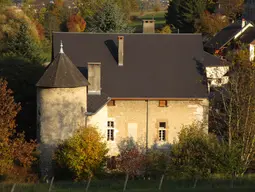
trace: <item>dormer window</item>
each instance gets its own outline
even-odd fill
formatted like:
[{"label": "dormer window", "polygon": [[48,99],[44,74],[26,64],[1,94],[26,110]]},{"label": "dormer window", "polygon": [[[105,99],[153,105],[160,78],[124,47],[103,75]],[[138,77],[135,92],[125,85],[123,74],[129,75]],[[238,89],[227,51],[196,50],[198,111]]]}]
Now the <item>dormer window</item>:
[{"label": "dormer window", "polygon": [[88,79],[89,83],[88,88],[88,94],[92,94],[99,95],[101,94],[101,63],[95,62],[91,62],[89,63],[88,64]]}]

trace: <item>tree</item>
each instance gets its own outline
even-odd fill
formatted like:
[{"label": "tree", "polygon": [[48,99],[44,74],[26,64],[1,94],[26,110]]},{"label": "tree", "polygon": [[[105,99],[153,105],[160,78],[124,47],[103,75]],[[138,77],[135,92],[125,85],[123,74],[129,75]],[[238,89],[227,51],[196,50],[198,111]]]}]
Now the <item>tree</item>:
[{"label": "tree", "polygon": [[[215,97],[211,100],[213,106],[210,112],[212,121],[213,131],[222,138],[223,142],[228,143],[228,150],[238,152],[236,155],[238,159],[238,163],[232,171],[232,177],[243,175],[249,166],[254,157],[255,151],[254,141],[255,139],[255,102],[254,90],[255,86],[254,80],[255,76],[255,72],[254,63],[249,61],[249,51],[246,49],[240,49],[233,52],[227,57],[232,59],[232,65],[230,66],[229,77],[229,81],[227,85],[220,88],[215,87],[214,90]],[[235,150],[236,147],[240,150]]]},{"label": "tree", "polygon": [[145,154],[143,147],[142,147],[131,138],[126,138],[128,139],[123,139],[118,145],[119,150],[120,154],[117,161],[120,170],[122,170],[126,175],[126,177],[123,190],[124,192],[126,189],[127,185],[129,177],[129,176],[133,176],[140,175],[142,172],[144,168]]},{"label": "tree", "polygon": [[85,30],[86,24],[85,20],[78,14],[74,14],[70,16],[68,21],[67,22],[67,27],[69,32],[83,32]]},{"label": "tree", "polygon": [[208,134],[207,129],[205,129],[204,124],[199,123],[195,123],[191,125],[184,127],[180,132],[178,136],[178,141],[174,143],[171,149],[170,160],[168,172],[170,176],[180,178],[190,178],[194,179],[194,187],[196,187],[197,182],[199,178],[206,178],[210,176],[211,171],[217,163],[215,161],[215,154],[214,152],[218,142],[215,136]]},{"label": "tree", "polygon": [[102,32],[107,33],[116,32],[120,33],[127,32],[132,32],[133,30],[132,28],[128,27],[128,22],[126,18],[124,13],[122,11],[114,1],[107,1],[99,11],[95,15],[95,16],[88,19],[88,25],[87,27],[88,31],[93,32]]},{"label": "tree", "polygon": [[105,157],[108,151],[106,147],[106,143],[103,142],[101,136],[96,128],[92,127],[88,127],[86,128],[82,128],[75,132],[73,136],[67,140],[60,144],[55,154],[56,161],[63,167],[65,166],[75,174],[77,180],[81,180],[88,179],[87,191],[89,186],[90,182],[96,171],[102,168],[104,164],[106,159]]},{"label": "tree", "polygon": [[165,25],[162,29],[158,30],[157,29],[157,33],[166,34],[171,34],[172,32],[171,27],[169,25]]},{"label": "tree", "polygon": [[201,32],[205,35],[212,37],[213,36],[217,33],[222,29],[227,26],[228,26],[229,23],[227,17],[220,14],[212,14],[207,11],[203,13],[202,14],[199,20],[196,21],[195,26],[197,32]]},{"label": "tree", "polygon": [[12,38],[7,40],[7,45],[6,49],[4,53],[5,56],[20,56],[28,59],[32,61],[36,61],[39,59],[40,61],[40,48],[38,42],[36,42],[33,40],[28,32],[28,26],[24,23],[20,25],[20,28],[18,34]]},{"label": "tree", "polygon": [[211,10],[214,4],[214,2],[210,0],[192,0],[188,1],[184,0],[172,0],[174,1],[170,1],[167,14],[166,15],[166,23],[171,25],[172,24],[175,28],[180,29],[181,32],[193,32],[195,31],[194,27],[196,20],[200,18],[200,16],[203,12],[207,10]]},{"label": "tree", "polygon": [[232,20],[235,20],[241,16],[243,12],[244,2],[244,0],[219,0],[219,3],[223,12],[226,16]]},{"label": "tree", "polygon": [[40,38],[43,39],[43,35],[39,33],[39,27],[25,15],[24,12],[16,8],[8,7],[1,12],[0,19],[0,40],[2,41],[0,49],[0,54],[3,58],[3,56],[21,56],[27,59],[40,61],[45,59],[41,57],[41,48]]},{"label": "tree", "polygon": [[31,178],[31,175],[29,174],[32,163],[35,161],[35,157],[33,155],[34,150],[35,152],[36,145],[35,141],[26,142],[24,137],[24,133],[20,134],[17,134],[15,129],[16,127],[15,119],[18,113],[21,109],[20,104],[15,103],[11,90],[7,88],[7,81],[0,79],[0,140],[0,175],[16,181],[25,181]]},{"label": "tree", "polygon": [[146,168],[149,172],[149,174],[157,176],[161,176],[160,182],[159,185],[159,190],[161,190],[162,185],[166,172],[167,174],[168,169],[168,165],[170,158],[170,148],[165,149],[153,148],[149,150],[148,151],[146,155]]},{"label": "tree", "polygon": [[87,20],[88,17],[92,17],[97,13],[99,9],[101,9],[103,5],[106,1],[107,0],[78,0],[77,2],[76,0],[78,8],[80,13],[81,13],[81,16]]}]

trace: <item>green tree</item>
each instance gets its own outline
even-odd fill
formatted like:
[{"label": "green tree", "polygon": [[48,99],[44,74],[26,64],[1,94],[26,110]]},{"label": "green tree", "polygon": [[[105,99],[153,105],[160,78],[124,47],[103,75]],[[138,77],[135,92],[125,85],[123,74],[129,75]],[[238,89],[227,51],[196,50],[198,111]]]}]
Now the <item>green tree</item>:
[{"label": "green tree", "polygon": [[77,180],[81,180],[88,179],[89,181],[86,189],[88,189],[91,178],[94,176],[95,172],[102,168],[104,164],[106,159],[106,155],[108,151],[106,147],[106,143],[103,142],[101,137],[98,131],[95,127],[88,127],[86,128],[82,128],[77,131],[72,137],[60,144],[56,152],[56,160],[60,165],[65,166],[72,171],[75,175]]},{"label": "green tree", "polygon": [[201,178],[205,178],[209,177],[212,169],[214,169],[216,164],[214,152],[217,147],[218,142],[215,136],[208,134],[207,128],[205,128],[205,125],[200,123],[195,123],[191,125],[184,127],[180,132],[178,136],[178,142],[174,143],[171,149],[169,168],[168,174],[173,177],[182,178],[189,178],[194,179],[194,187],[196,187],[197,181]]},{"label": "green tree", "polygon": [[162,184],[164,180],[165,174],[167,173],[168,169],[168,164],[170,160],[170,147],[166,147],[168,148],[159,149],[161,148],[153,148],[147,151],[146,158],[146,167],[148,174],[150,174],[152,176],[161,177],[158,189],[161,190]]},{"label": "green tree", "polygon": [[133,32],[133,29],[128,26],[128,21],[125,16],[120,7],[113,1],[107,1],[103,6],[94,16],[94,17],[89,18],[87,24],[88,22],[87,30],[91,32],[102,32],[107,33],[116,32],[120,33],[127,32]]},{"label": "green tree", "polygon": [[18,56],[26,58],[32,61],[36,61],[40,59],[40,47],[38,42],[36,42],[33,40],[28,32],[28,26],[24,23],[20,25],[20,28],[18,34],[12,38],[7,40],[7,45],[6,49],[3,54],[5,56],[12,57],[16,57]]},{"label": "green tree", "polygon": [[[241,45],[239,45],[240,49],[229,53],[228,57],[232,62],[229,73],[229,80],[228,84],[220,88],[215,87],[214,92],[217,97],[214,97],[211,102],[212,107],[210,112],[212,123],[213,131],[223,139],[228,145],[229,151],[239,152],[237,156],[239,163],[236,164],[239,166],[232,170],[232,176],[240,176],[244,174],[254,157],[255,153],[255,147],[254,143],[255,139],[255,101],[255,97],[254,93],[255,85],[254,81],[255,75],[255,70],[254,63],[249,60],[249,50]],[[241,150],[236,150],[237,147]]]},{"label": "green tree", "polygon": [[107,0],[78,0],[77,3],[77,5],[82,17],[86,19],[93,16],[97,13],[99,9],[101,9],[103,5],[106,1]]},{"label": "green tree", "polygon": [[195,30],[195,23],[197,19],[200,19],[200,15],[206,11],[207,10],[212,10],[213,8],[214,2],[210,0],[188,0],[190,1],[184,0],[172,0],[174,1],[170,1],[170,2],[166,16],[166,20],[167,24],[173,24],[175,28],[180,29],[181,32],[194,32]]}]

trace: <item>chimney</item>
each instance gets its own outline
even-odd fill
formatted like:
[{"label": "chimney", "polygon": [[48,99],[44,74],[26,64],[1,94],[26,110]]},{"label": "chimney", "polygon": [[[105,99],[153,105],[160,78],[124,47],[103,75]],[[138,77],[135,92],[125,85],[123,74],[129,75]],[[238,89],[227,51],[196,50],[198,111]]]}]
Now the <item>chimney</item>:
[{"label": "chimney", "polygon": [[244,28],[246,24],[246,22],[244,18],[242,20],[242,28]]},{"label": "chimney", "polygon": [[143,20],[143,33],[155,33],[155,20]]},{"label": "chimney", "polygon": [[118,36],[118,66],[123,66],[124,60],[124,36]]}]

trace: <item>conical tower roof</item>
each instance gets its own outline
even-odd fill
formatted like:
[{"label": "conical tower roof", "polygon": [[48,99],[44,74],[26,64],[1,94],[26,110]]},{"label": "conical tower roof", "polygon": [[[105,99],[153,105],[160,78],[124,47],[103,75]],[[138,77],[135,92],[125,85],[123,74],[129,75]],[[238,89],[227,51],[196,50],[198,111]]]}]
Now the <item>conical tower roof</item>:
[{"label": "conical tower roof", "polygon": [[61,42],[61,47],[59,53],[49,65],[47,69],[36,85],[37,87],[54,88],[70,88],[86,86],[89,84],[87,80],[73,63],[63,51],[63,46]]}]

